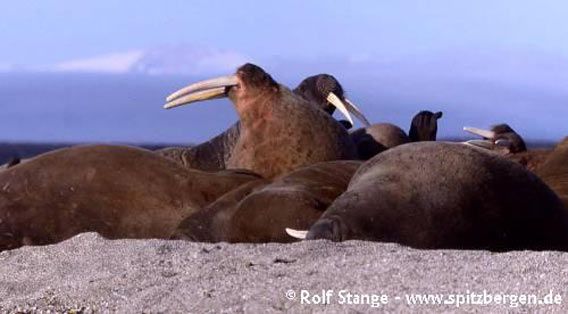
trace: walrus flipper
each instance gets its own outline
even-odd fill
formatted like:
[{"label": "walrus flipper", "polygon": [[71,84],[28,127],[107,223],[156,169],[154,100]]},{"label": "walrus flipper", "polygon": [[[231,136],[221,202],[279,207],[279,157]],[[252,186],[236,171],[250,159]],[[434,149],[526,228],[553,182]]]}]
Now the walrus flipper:
[{"label": "walrus flipper", "polygon": [[158,150],[157,153],[175,161],[187,168],[196,169],[206,171],[217,171],[226,169],[226,161],[230,158],[232,150],[236,143],[240,134],[240,124],[238,121],[225,131],[208,141],[193,147],[184,148],[182,147],[175,147]]}]

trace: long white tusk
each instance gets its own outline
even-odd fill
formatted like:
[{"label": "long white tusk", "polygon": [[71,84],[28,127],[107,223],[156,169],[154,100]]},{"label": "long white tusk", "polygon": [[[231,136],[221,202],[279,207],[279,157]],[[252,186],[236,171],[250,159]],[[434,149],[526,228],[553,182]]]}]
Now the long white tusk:
[{"label": "long white tusk", "polygon": [[354,125],[353,121],[344,103],[332,92],[330,92],[327,97],[327,101],[337,108],[347,119],[352,125]]},{"label": "long white tusk", "polygon": [[359,108],[352,102],[349,99],[345,98],[345,102],[347,103],[347,109],[360,121],[367,127],[371,125]]},{"label": "long white tusk", "polygon": [[306,238],[308,231],[306,230],[297,230],[289,228],[285,228],[286,233],[292,237],[294,238],[301,239],[303,239],[302,240]]},{"label": "long white tusk", "polygon": [[494,139],[496,136],[495,132],[488,130],[481,129],[473,127],[464,127],[463,130],[472,134],[480,136],[486,138],[490,139]]},{"label": "long white tusk", "polygon": [[168,102],[164,106],[165,109],[169,109],[194,102],[213,99],[218,98],[225,97],[225,87],[217,87],[219,88],[214,88],[191,93]]},{"label": "long white tusk", "polygon": [[238,79],[236,75],[232,75],[230,76],[226,76],[205,80],[189,85],[173,93],[166,98],[166,102],[170,102],[175,99],[186,95],[195,92],[214,88],[238,85]]}]

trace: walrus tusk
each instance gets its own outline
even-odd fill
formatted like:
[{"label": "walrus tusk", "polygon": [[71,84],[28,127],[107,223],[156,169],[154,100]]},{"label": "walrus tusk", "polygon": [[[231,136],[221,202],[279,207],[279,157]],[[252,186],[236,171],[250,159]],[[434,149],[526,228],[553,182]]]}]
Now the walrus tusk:
[{"label": "walrus tusk", "polygon": [[470,141],[461,142],[464,144],[475,147],[491,150],[494,148],[494,144],[492,141],[488,140],[468,140]]},{"label": "walrus tusk", "polygon": [[356,105],[352,102],[349,99],[345,98],[345,101],[347,105],[347,109],[360,121],[367,127],[371,125],[364,115]]},{"label": "walrus tusk", "polygon": [[495,132],[487,130],[477,128],[473,127],[464,127],[463,130],[472,134],[480,136],[486,138],[490,139],[494,139],[496,136]]},{"label": "walrus tusk", "polygon": [[165,109],[170,109],[179,106],[199,101],[225,97],[225,87],[218,87],[210,89],[194,92],[180,97],[166,103],[164,106]]},{"label": "walrus tusk", "polygon": [[231,75],[229,76],[224,76],[205,80],[194,83],[187,86],[183,88],[178,90],[167,97],[166,100],[168,102],[194,92],[206,90],[221,87],[233,86],[238,84],[238,79],[236,75]]},{"label": "walrus tusk", "polygon": [[494,142],[495,146],[502,147],[508,147],[512,146],[512,142],[510,140],[504,139],[499,139]]},{"label": "walrus tusk", "polygon": [[308,231],[306,230],[297,230],[289,228],[285,228],[286,233],[292,237],[294,238],[301,239],[303,239],[302,240],[306,238]]},{"label": "walrus tusk", "polygon": [[343,102],[332,92],[330,92],[327,97],[327,101],[337,108],[347,119],[352,125],[354,125],[353,121],[350,115],[348,110]]}]

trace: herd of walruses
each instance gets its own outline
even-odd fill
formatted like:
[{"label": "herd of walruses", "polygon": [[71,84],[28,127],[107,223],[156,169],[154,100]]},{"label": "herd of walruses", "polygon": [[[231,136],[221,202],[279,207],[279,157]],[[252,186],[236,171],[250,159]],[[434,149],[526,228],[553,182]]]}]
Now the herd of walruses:
[{"label": "herd of walruses", "polygon": [[[568,139],[549,150],[528,150],[521,136],[505,123],[489,129],[464,128],[483,138],[464,142],[436,142],[437,126],[442,112],[421,111],[412,120],[408,134],[398,126],[387,123],[371,124],[362,113],[346,96],[342,86],[332,75],[322,74],[309,77],[292,90],[278,83],[260,67],[245,63],[233,75],[197,82],[179,90],[167,98],[166,108],[228,96],[238,114],[239,121],[211,140],[192,147],[175,147],[154,151],[126,146],[96,145],[78,146],[51,151],[26,160],[12,162],[0,170],[0,250],[14,249],[24,245],[41,245],[59,242],[82,232],[95,231],[108,238],[155,238],[210,242],[291,242],[299,239],[362,240],[398,243],[418,248],[482,249],[495,251],[518,250],[568,250]],[[363,123],[364,128],[353,130],[351,114]],[[347,118],[339,121],[332,116],[336,108]]]}]

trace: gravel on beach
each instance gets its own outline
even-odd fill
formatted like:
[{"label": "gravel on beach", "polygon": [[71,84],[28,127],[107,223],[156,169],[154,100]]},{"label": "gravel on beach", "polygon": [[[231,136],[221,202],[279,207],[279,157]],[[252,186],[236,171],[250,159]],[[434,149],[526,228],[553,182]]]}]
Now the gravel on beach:
[{"label": "gravel on beach", "polygon": [[[380,310],[391,312],[409,311],[428,312],[566,312],[568,308],[568,253],[523,251],[500,253],[483,251],[435,250],[418,250],[393,244],[356,241],[337,243],[326,241],[308,241],[291,244],[256,244],[198,243],[162,240],[107,240],[94,233],[84,233],[58,244],[40,247],[25,247],[0,253],[0,312],[118,312],[175,313],[230,312],[260,313],[283,312],[369,312]],[[420,305],[420,300],[439,300],[440,295],[445,305]],[[542,304],[524,304],[536,301]]]}]

